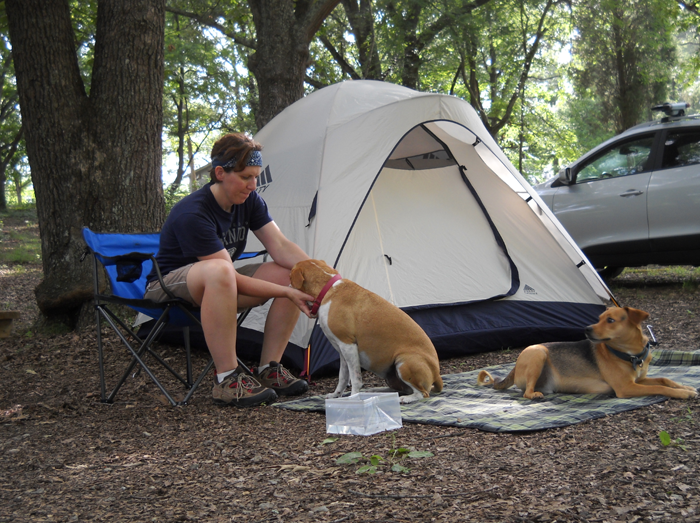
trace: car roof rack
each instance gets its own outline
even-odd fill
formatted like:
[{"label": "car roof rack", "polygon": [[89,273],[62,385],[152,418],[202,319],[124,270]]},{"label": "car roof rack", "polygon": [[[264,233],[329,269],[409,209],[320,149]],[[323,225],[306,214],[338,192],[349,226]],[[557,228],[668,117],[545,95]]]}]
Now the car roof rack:
[{"label": "car roof rack", "polygon": [[700,115],[686,115],[686,111],[690,106],[690,104],[685,102],[676,102],[674,103],[667,102],[651,107],[651,111],[660,111],[667,115],[659,120],[662,123],[691,119],[696,119],[700,117]]},{"label": "car roof rack", "polygon": [[694,120],[700,119],[700,114],[696,114],[692,115],[688,115],[673,117],[664,117],[659,120],[652,121],[653,124],[658,122],[663,123],[674,122]]}]

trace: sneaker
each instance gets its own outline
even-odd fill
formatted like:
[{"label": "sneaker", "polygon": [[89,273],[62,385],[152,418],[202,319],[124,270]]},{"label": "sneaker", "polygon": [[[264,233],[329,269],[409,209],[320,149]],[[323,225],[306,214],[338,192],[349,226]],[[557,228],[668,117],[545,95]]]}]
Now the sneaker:
[{"label": "sneaker", "polygon": [[308,383],[304,380],[296,378],[292,375],[290,371],[277,362],[271,361],[269,366],[260,373],[255,371],[254,376],[260,381],[263,386],[268,387],[276,392],[279,396],[291,396],[300,395],[306,392],[309,388]]},{"label": "sneaker", "polygon": [[271,402],[278,398],[275,391],[262,385],[254,378],[238,368],[232,373],[227,376],[220,384],[215,377],[215,383],[212,391],[214,402],[220,404],[231,405],[239,407],[249,407],[259,405],[265,402]]}]

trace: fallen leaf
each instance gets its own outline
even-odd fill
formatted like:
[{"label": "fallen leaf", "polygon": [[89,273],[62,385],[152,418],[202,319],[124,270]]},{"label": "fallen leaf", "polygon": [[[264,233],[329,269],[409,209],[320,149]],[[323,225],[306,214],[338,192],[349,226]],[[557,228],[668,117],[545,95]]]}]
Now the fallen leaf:
[{"label": "fallen leaf", "polygon": [[306,471],[310,470],[310,466],[292,465],[283,465],[280,467],[280,471],[285,470],[289,471],[290,472],[295,472]]}]

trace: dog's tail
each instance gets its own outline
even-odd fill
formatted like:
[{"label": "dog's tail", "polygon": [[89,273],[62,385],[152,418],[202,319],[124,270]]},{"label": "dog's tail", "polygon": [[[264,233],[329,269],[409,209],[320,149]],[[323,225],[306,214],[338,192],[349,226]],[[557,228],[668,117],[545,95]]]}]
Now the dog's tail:
[{"label": "dog's tail", "polygon": [[477,378],[477,386],[494,386],[495,381],[491,374],[485,370],[481,370]]},{"label": "dog's tail", "polygon": [[502,390],[506,389],[510,387],[514,384],[514,369],[502,380],[495,380],[491,374],[485,370],[481,370],[477,378],[477,386],[493,386],[494,389],[498,390]]}]

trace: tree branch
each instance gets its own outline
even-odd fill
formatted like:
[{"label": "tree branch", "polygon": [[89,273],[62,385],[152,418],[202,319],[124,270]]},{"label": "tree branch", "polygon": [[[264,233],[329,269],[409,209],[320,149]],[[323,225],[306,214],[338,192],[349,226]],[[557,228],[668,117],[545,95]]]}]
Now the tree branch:
[{"label": "tree branch", "polygon": [[525,57],[525,59],[518,83],[510,99],[504,115],[493,125],[494,133],[497,133],[505,124],[509,120],[516,102],[519,98],[521,94],[528,77],[531,66],[538,49],[540,42],[546,31],[543,27],[549,11],[554,3],[554,0],[548,0],[543,11],[539,21],[535,39]]},{"label": "tree branch", "polygon": [[304,32],[306,42],[310,44],[325,20],[340,2],[340,0],[316,0],[311,7],[301,22],[301,27]]},{"label": "tree branch", "polygon": [[319,35],[319,40],[323,43],[324,47],[328,50],[336,61],[340,66],[342,71],[349,75],[352,79],[357,80],[361,79],[360,77],[354,69],[345,59],[339,51],[335,47],[331,41],[324,35]]},{"label": "tree branch", "polygon": [[228,30],[222,24],[218,23],[212,15],[202,15],[195,13],[168,6],[166,6],[165,10],[173,14],[183,16],[192,19],[201,25],[215,29],[232,40],[237,44],[247,48],[255,50],[256,48],[255,42],[249,39],[241,37],[235,33]]},{"label": "tree branch", "polygon": [[316,89],[320,89],[327,86],[327,84],[322,83],[315,79],[314,79],[307,75],[305,75],[304,80],[307,83]]},{"label": "tree branch", "polygon": [[455,12],[450,12],[444,13],[432,24],[427,27],[420,35],[417,42],[417,49],[420,51],[428,44],[434,40],[439,33],[449,25],[454,22],[456,18],[470,14],[474,10],[486,4],[492,0],[474,0],[476,1],[464,5]]},{"label": "tree branch", "polygon": [[14,156],[17,150],[24,133],[24,126],[22,126],[10,145],[6,148],[7,152],[4,157],[0,161],[0,166],[2,167],[2,171],[6,171],[5,170]]}]

